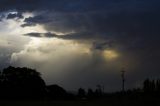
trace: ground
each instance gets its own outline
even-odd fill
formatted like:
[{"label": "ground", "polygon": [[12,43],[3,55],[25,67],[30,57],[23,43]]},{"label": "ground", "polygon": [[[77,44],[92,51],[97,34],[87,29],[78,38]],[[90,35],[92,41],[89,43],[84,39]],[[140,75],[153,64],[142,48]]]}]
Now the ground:
[{"label": "ground", "polygon": [[160,99],[144,100],[131,100],[127,99],[121,100],[123,99],[119,100],[115,100],[105,99],[102,99],[98,100],[84,100],[68,101],[59,101],[43,100],[37,100],[33,101],[29,100],[9,100],[11,101],[6,100],[0,101],[0,105],[3,106],[160,106]]}]

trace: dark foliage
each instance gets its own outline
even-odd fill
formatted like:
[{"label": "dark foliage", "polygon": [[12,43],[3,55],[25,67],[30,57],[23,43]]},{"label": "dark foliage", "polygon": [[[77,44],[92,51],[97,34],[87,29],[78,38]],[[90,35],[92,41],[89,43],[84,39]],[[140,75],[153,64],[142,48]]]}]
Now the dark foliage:
[{"label": "dark foliage", "polygon": [[155,96],[160,96],[160,80],[159,79],[157,80],[152,80],[146,79],[143,84],[143,90],[146,96],[147,95],[152,96],[150,95]]},{"label": "dark foliage", "polygon": [[93,98],[95,96],[95,92],[91,89],[88,89],[87,96],[89,98]]},{"label": "dark foliage", "polygon": [[78,97],[82,99],[86,97],[86,94],[85,89],[81,88],[79,88],[78,91]]},{"label": "dark foliage", "polygon": [[63,100],[71,100],[80,99],[85,100],[101,98],[105,98],[115,100],[127,99],[136,100],[143,100],[147,98],[147,99],[160,98],[160,80],[154,80],[146,79],[143,83],[143,88],[138,88],[131,90],[127,90],[124,92],[108,93],[104,93],[104,87],[100,85],[97,85],[97,87],[95,90],[89,89],[86,93],[85,89],[81,88],[78,89],[78,93],[77,94],[73,94],[69,93],[64,89],[61,87],[57,85],[52,85],[46,86],[44,80],[41,78],[40,73],[33,69],[25,68],[16,68],[11,66],[1,71],[0,76],[0,99],[40,99]]},{"label": "dark foliage", "polygon": [[61,87],[57,85],[49,85],[51,86],[47,86],[47,94],[50,99],[63,99],[67,98],[68,95],[66,91]]},{"label": "dark foliage", "polygon": [[74,98],[74,95],[66,92],[63,88],[57,85],[52,85],[46,86],[46,85],[43,79],[41,78],[40,73],[33,69],[27,68],[17,68],[10,66],[9,67],[4,69],[0,74],[0,99],[69,99]]},{"label": "dark foliage", "polygon": [[37,71],[32,69],[26,68],[15,68],[10,66],[2,71],[0,77],[0,95],[1,98],[39,98],[44,96],[45,94],[45,83],[41,77],[40,78],[40,73],[36,72]]}]

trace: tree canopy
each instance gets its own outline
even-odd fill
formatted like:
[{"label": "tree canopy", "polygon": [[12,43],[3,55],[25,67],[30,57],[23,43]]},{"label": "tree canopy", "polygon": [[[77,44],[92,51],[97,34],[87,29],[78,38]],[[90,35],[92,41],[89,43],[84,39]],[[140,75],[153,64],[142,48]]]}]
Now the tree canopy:
[{"label": "tree canopy", "polygon": [[27,68],[17,68],[10,66],[7,68],[6,68],[1,72],[0,77],[0,83],[1,95],[3,95],[3,97],[30,97],[28,98],[35,97],[39,97],[45,94],[45,85],[46,87],[44,80],[41,78],[40,73],[33,69]]}]

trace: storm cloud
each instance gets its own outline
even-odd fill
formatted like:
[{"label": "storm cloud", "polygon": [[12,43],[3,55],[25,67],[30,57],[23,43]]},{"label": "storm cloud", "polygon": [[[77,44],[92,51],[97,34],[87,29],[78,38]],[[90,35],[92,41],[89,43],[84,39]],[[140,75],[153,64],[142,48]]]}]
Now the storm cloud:
[{"label": "storm cloud", "polygon": [[46,37],[50,38],[55,37],[59,37],[55,34],[49,33],[26,33],[28,34],[24,34],[24,36],[37,37]]},{"label": "storm cloud", "polygon": [[[25,24],[21,26],[30,26],[38,24],[43,25],[47,31],[51,32],[53,31],[66,33],[75,32],[74,34],[70,34],[70,36],[66,36],[66,38],[75,39],[84,39],[84,40],[88,38],[91,39],[104,39],[119,40],[115,42],[117,42],[121,43],[125,42],[127,43],[122,45],[135,45],[137,48],[136,44],[139,45],[143,45],[147,44],[151,45],[147,42],[154,43],[152,42],[156,43],[155,46],[156,46],[160,38],[158,36],[160,32],[157,27],[160,27],[160,22],[159,20],[160,16],[159,11],[160,9],[158,5],[159,1],[155,0],[151,2],[150,0],[144,1],[145,0],[134,1],[130,0],[128,1],[124,0],[120,2],[116,1],[101,1],[93,0],[92,2],[89,0],[85,1],[81,0],[76,1],[70,0],[72,1],[67,1],[63,0],[65,1],[57,1],[47,2],[47,1],[44,3],[50,3],[47,8],[44,4],[42,10],[37,7],[36,11],[43,11],[39,13],[35,12],[35,17],[31,17],[27,18],[24,20]],[[53,6],[50,7],[50,6],[53,2]],[[41,2],[39,2],[39,5],[41,5]],[[152,36],[154,39],[150,39]],[[46,11],[43,10],[45,10],[46,7]],[[62,8],[59,7],[64,7]]]}]

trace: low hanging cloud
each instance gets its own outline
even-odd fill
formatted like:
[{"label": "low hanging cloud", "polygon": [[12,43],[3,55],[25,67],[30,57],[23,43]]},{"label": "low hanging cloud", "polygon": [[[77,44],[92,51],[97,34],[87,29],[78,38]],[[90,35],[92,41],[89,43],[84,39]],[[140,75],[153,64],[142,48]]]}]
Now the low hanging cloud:
[{"label": "low hanging cloud", "polygon": [[24,36],[37,37],[45,37],[43,38],[47,37],[46,38],[58,37],[58,35],[50,33],[51,32],[45,33],[38,33],[34,32],[32,33],[24,34]]}]

